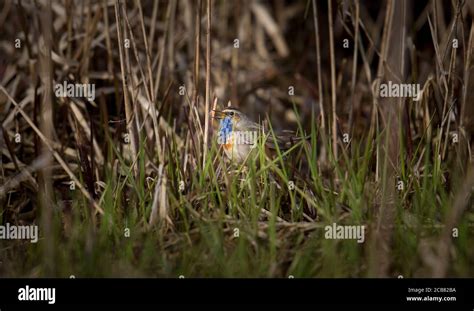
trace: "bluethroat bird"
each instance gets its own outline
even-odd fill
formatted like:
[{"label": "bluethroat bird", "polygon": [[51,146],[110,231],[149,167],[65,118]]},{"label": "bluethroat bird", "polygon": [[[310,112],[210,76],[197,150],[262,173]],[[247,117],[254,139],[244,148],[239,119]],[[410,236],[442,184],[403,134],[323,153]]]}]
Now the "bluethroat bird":
[{"label": "bluethroat bird", "polygon": [[218,131],[218,143],[223,145],[223,149],[226,155],[233,163],[242,164],[249,158],[253,158],[256,153],[258,140],[263,134],[265,141],[265,150],[267,154],[275,150],[275,143],[282,150],[287,149],[302,139],[291,132],[286,130],[285,135],[273,136],[265,133],[265,129],[259,124],[253,121],[242,112],[235,108],[229,107],[221,111],[214,109],[214,118],[220,120]]}]

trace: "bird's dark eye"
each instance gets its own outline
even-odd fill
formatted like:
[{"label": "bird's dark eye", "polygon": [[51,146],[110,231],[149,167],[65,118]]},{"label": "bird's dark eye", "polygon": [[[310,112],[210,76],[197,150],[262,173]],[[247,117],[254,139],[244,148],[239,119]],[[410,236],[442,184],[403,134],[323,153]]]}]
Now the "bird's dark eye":
[{"label": "bird's dark eye", "polygon": [[229,113],[229,116],[233,116],[234,114],[233,110],[232,112],[231,110]]}]

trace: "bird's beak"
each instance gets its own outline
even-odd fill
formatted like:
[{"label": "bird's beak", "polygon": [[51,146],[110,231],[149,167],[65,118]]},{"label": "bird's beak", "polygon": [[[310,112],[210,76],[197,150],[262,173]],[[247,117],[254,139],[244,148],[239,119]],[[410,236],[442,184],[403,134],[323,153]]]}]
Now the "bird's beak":
[{"label": "bird's beak", "polygon": [[225,113],[221,111],[215,110],[213,110],[213,118],[216,119],[221,119],[225,118]]}]

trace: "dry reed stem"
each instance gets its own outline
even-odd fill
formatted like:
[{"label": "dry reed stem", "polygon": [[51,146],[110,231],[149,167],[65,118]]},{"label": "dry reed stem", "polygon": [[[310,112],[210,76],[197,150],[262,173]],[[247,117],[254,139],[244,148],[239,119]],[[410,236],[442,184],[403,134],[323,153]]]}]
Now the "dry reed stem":
[{"label": "dry reed stem", "polygon": [[320,118],[321,122],[320,126],[321,136],[323,141],[320,159],[323,163],[326,159],[326,148],[325,150],[327,134],[325,129],[326,127],[326,121],[324,103],[324,96],[322,80],[321,63],[321,50],[320,43],[319,30],[318,13],[316,0],[312,0],[313,14],[313,19],[315,30],[316,54],[317,71],[318,97],[319,104],[320,110]]},{"label": "dry reed stem", "polygon": [[[129,96],[128,89],[128,85],[129,77],[128,72],[125,67],[124,44],[122,31],[121,26],[121,20],[119,9],[120,5],[119,0],[115,0],[115,13],[117,28],[117,37],[119,48],[120,65],[121,69],[122,81],[122,87],[124,99],[125,112],[126,116],[126,124],[128,132],[131,137],[130,141],[131,147],[132,158],[136,158],[138,151],[138,133],[133,121],[134,119],[134,110],[131,102]],[[138,168],[134,165],[134,175],[137,176],[138,172]]]},{"label": "dry reed stem", "polygon": [[202,0],[198,0],[195,4],[195,39],[194,74],[194,91],[192,99],[196,102],[198,101],[199,83],[199,78],[200,58],[201,24],[201,8]]},{"label": "dry reed stem", "polygon": [[211,4],[212,0],[207,0],[207,22],[206,45],[206,82],[205,105],[205,117],[203,147],[203,156],[202,165],[204,169],[207,155],[208,145],[209,127],[209,123],[210,89],[210,84],[211,74],[210,70],[211,64],[210,65],[211,59]]},{"label": "dry reed stem", "polygon": [[52,151],[46,141],[52,140],[54,136],[53,97],[53,65],[51,56],[52,44],[52,19],[51,0],[44,5],[40,18],[42,35],[39,41],[39,63],[40,69],[39,74],[41,82],[43,86],[43,96],[41,103],[39,114],[39,124],[41,132],[45,139],[41,144],[41,157],[47,159],[42,167],[38,171],[38,179],[39,189],[38,194],[41,211],[41,221],[44,237],[46,241],[43,251],[43,258],[46,270],[49,275],[54,271],[54,237],[52,228],[53,208],[54,196],[52,178]]},{"label": "dry reed stem", "polygon": [[337,124],[336,101],[337,101],[336,94],[336,76],[334,42],[334,31],[333,27],[332,6],[332,0],[328,0],[328,13],[329,35],[330,62],[331,68],[331,88],[332,110],[332,150],[333,154],[332,155],[336,164],[337,162],[338,155],[337,140]]},{"label": "dry reed stem", "polygon": [[360,5],[359,0],[355,0],[355,20],[353,19],[355,31],[354,39],[353,64],[352,70],[351,87],[351,100],[349,118],[349,132],[352,132],[353,121],[354,105],[354,96],[356,83],[357,69],[358,48],[359,40],[359,34],[360,12]]}]

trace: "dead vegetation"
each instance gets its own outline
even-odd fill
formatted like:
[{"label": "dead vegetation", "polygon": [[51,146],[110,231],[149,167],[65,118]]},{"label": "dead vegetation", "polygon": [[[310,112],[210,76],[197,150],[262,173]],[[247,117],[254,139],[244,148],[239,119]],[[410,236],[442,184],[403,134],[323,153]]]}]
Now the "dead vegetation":
[{"label": "dead vegetation", "polygon": [[[201,1],[174,0],[164,1],[5,1],[0,8],[0,119],[1,124],[0,223],[39,224],[42,237],[39,247],[1,241],[0,275],[67,275],[72,268],[93,276],[92,266],[120,261],[123,271],[106,270],[113,275],[173,275],[178,274],[222,276],[393,276],[402,273],[411,276],[473,275],[474,252],[467,247],[473,235],[472,176],[472,135],[474,131],[474,65],[474,1],[315,1]],[[229,101],[256,120],[268,119],[276,131],[300,128],[311,135],[312,150],[300,150],[310,161],[305,174],[290,175],[283,167],[302,168],[303,162],[271,164],[242,178],[224,162],[215,143],[211,110],[216,101],[221,108]],[[370,235],[363,247],[356,249],[347,242],[324,242],[324,224],[335,221],[367,225]],[[127,253],[90,261],[90,266],[69,263],[121,244],[124,227],[134,231]],[[380,85],[390,82],[421,85],[418,100],[409,97],[381,98]],[[96,97],[91,102],[84,96],[58,97],[55,92],[57,84],[94,84]],[[29,263],[24,267],[13,260],[22,249]],[[294,195],[285,185],[292,175],[297,186]],[[453,228],[461,231],[461,239],[452,239]],[[58,244],[70,252],[62,255]],[[243,237],[234,237],[237,226]],[[261,264],[251,263],[255,256],[261,260]],[[160,259],[152,259],[158,250]]]}]

